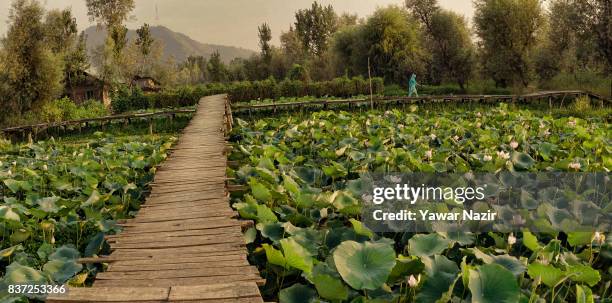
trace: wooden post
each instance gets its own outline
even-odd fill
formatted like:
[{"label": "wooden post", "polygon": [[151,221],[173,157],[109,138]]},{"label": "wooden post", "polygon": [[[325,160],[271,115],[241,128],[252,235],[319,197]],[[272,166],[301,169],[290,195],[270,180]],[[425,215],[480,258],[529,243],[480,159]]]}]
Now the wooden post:
[{"label": "wooden post", "polygon": [[374,107],[373,96],[372,82],[371,73],[370,63],[370,59],[368,56],[368,73],[369,81],[370,99],[371,108],[373,111]]}]

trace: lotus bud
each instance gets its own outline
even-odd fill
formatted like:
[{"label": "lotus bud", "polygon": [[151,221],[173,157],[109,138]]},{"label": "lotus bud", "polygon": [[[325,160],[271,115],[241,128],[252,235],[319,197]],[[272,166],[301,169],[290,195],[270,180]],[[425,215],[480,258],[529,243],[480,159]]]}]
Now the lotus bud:
[{"label": "lotus bud", "polygon": [[0,166],[4,165],[3,164],[2,160],[1,162],[0,160]]},{"label": "lotus bud", "polygon": [[48,170],[48,167],[45,163],[42,167],[43,170],[46,171]]},{"label": "lotus bud", "polygon": [[12,171],[9,169],[7,173],[9,176],[12,175]]},{"label": "lotus bud", "polygon": [[513,149],[517,149],[519,145],[519,143],[513,140],[512,142],[511,140],[510,147]]},{"label": "lotus bud", "polygon": [[419,284],[420,278],[420,274],[418,278],[414,278],[416,277],[414,275],[410,275],[408,279],[407,278],[407,282],[410,288],[414,288]]},{"label": "lotus bud", "polygon": [[604,244],[606,238],[604,234],[599,232],[595,232],[594,236],[592,241],[600,245]]},{"label": "lotus bud", "polygon": [[477,112],[476,116],[478,117],[482,117],[482,114],[479,112]]},{"label": "lotus bud", "polygon": [[55,239],[53,235],[50,240],[51,245],[52,244],[55,244]]},{"label": "lotus bud", "polygon": [[477,123],[476,124],[476,128],[480,128],[482,124],[479,122]]},{"label": "lotus bud", "polygon": [[508,237],[508,243],[509,245],[513,245],[515,244],[517,240],[515,236],[514,236],[512,232]]}]

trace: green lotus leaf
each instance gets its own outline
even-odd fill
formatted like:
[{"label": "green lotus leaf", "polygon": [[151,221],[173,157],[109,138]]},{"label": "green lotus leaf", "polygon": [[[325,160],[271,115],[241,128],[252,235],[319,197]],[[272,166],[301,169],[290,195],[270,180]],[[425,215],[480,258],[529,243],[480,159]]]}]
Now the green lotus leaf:
[{"label": "green lotus leaf", "polygon": [[417,276],[419,274],[424,270],[424,265],[418,257],[412,256],[407,257],[403,256],[398,256],[396,263],[388,279],[387,284],[393,284],[396,282],[403,282],[405,278],[411,275]]},{"label": "green lotus leaf", "polygon": [[537,251],[541,249],[542,247],[538,241],[537,237],[530,232],[528,231],[523,231],[523,245],[532,251]]},{"label": "green lotus leaf", "polygon": [[76,260],[80,257],[80,253],[74,247],[66,245],[65,245],[56,249],[54,253],[49,256],[49,260],[71,261],[75,261]]},{"label": "green lotus leaf", "polygon": [[302,246],[292,238],[281,239],[280,242],[287,265],[301,270],[306,273],[311,273],[313,265],[313,260],[312,256],[309,251]]},{"label": "green lotus leaf", "polygon": [[551,265],[547,265],[539,263],[531,263],[528,266],[527,274],[534,280],[540,277],[542,282],[549,287],[553,287],[566,276],[563,271]]},{"label": "green lotus leaf", "polygon": [[569,232],[568,235],[567,240],[570,245],[574,247],[577,247],[583,245],[591,244],[593,236],[593,232]]},{"label": "green lotus leaf", "polygon": [[51,276],[54,281],[58,283],[62,284],[72,277],[81,270],[83,266],[82,264],[78,264],[73,260],[68,261],[66,260],[57,260],[51,260],[43,266],[43,271]]},{"label": "green lotus leaf", "polygon": [[368,237],[370,239],[374,238],[374,233],[369,229],[360,221],[351,218],[349,220],[352,225],[354,229],[356,234]]},{"label": "green lotus leaf", "polygon": [[314,303],[316,298],[316,291],[308,286],[301,284],[294,284],[293,286],[283,289],[279,293],[279,299],[280,303]]},{"label": "green lotus leaf", "polygon": [[512,273],[500,265],[496,264],[488,264],[480,266],[475,270],[470,270],[469,277],[469,288],[472,295],[472,302],[479,303],[498,303],[502,302],[511,303],[519,302],[520,292],[519,286],[516,279]]},{"label": "green lotus leaf", "polygon": [[435,255],[434,257],[424,257],[420,260],[424,263],[427,276],[419,293],[417,293],[416,302],[423,303],[432,302],[436,302],[447,295],[454,287],[459,271],[458,265],[443,256],[439,255]]},{"label": "green lotus leaf", "polygon": [[528,170],[532,168],[535,164],[535,160],[532,157],[525,153],[518,152],[514,152],[511,157],[511,160],[515,168],[519,170]]},{"label": "green lotus leaf", "polygon": [[271,209],[265,205],[258,205],[256,206],[257,212],[257,221],[261,223],[269,223],[278,222],[278,218],[277,217]]},{"label": "green lotus leaf", "polygon": [[9,266],[6,267],[6,273],[3,278],[2,282],[6,285],[15,284],[46,284],[49,282],[45,276],[42,272],[30,267],[22,265],[16,262],[12,262]]},{"label": "green lotus leaf", "polygon": [[256,225],[257,230],[261,231],[262,236],[271,240],[275,242],[278,241],[284,237],[285,231],[282,224],[280,223],[260,223]]},{"label": "green lotus leaf", "polygon": [[12,256],[16,250],[24,248],[20,245],[16,245],[3,249],[4,250],[0,250],[0,260],[7,258]]},{"label": "green lotus leaf", "polygon": [[90,238],[86,247],[84,251],[84,256],[87,257],[91,257],[98,254],[101,250],[104,244],[104,234],[103,232],[99,232]]},{"label": "green lotus leaf", "polygon": [[295,195],[298,195],[300,192],[300,187],[299,185],[294,179],[287,175],[283,175],[283,182],[284,188],[290,192]]},{"label": "green lotus leaf", "polygon": [[268,262],[271,264],[277,265],[282,267],[287,268],[287,262],[281,251],[268,244],[263,244],[262,246],[265,252]]},{"label": "green lotus leaf", "polygon": [[330,300],[346,300],[348,297],[348,289],[344,283],[340,279],[324,274],[319,275],[315,275],[313,279],[315,287],[320,297]]},{"label": "green lotus leaf", "polygon": [[11,207],[12,206],[4,205],[0,205],[0,219],[19,222],[21,221],[19,214],[16,211],[16,209]]},{"label": "green lotus leaf", "polygon": [[335,265],[343,280],[353,288],[361,290],[362,289],[374,290],[382,286],[388,278],[395,264],[395,253],[392,247],[383,243],[368,242],[360,243],[353,241],[345,241],[335,248],[333,255]]},{"label": "green lotus leaf", "polygon": [[601,279],[600,272],[587,265],[577,264],[573,265],[567,267],[566,273],[572,281],[581,283],[585,283],[592,287],[596,285]]},{"label": "green lotus leaf", "polygon": [[253,196],[254,197],[258,200],[262,202],[268,202],[272,197],[270,191],[266,186],[252,178],[249,182]]},{"label": "green lotus leaf", "polygon": [[430,256],[442,253],[448,246],[452,242],[435,233],[430,234],[419,234],[414,236],[409,240],[408,245],[409,246],[408,250],[411,255],[419,256],[422,257],[426,256]]},{"label": "green lotus leaf", "polygon": [[576,285],[576,303],[594,303],[594,298],[592,292],[592,291],[589,287],[581,285]]},{"label": "green lotus leaf", "polygon": [[257,230],[254,228],[252,227],[248,229],[246,230],[248,231],[244,232],[244,236],[245,244],[249,244],[253,243],[256,239],[257,235]]}]

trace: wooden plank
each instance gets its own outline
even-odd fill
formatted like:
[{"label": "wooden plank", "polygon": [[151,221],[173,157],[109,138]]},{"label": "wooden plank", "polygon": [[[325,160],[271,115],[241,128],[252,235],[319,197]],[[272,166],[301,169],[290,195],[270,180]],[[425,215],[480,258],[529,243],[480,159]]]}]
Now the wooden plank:
[{"label": "wooden plank", "polygon": [[183,278],[208,277],[233,276],[240,275],[253,278],[259,278],[259,273],[257,269],[251,266],[244,266],[242,267],[228,267],[222,268],[208,267],[184,269],[161,269],[153,271],[148,270],[144,271],[116,271],[112,270],[107,272],[98,273],[95,280],[153,280],[160,279]]},{"label": "wooden plank", "polygon": [[258,288],[255,283],[246,283],[241,283],[221,284],[190,286],[174,286],[170,288],[169,301],[182,301],[205,300],[217,300],[237,298],[252,298],[252,302],[263,302]]},{"label": "wooden plank", "polygon": [[[244,267],[251,266],[246,259],[237,259],[227,261],[217,260],[205,262],[188,262],[184,261],[179,263],[161,264],[153,263],[155,264],[135,264],[127,265],[126,262],[112,264],[109,269],[110,272],[146,271],[151,271],[175,269],[185,269],[208,268]],[[154,262],[158,260],[155,258]]]},{"label": "wooden plank", "polygon": [[227,283],[250,282],[254,282],[258,285],[262,285],[265,284],[265,280],[260,278],[258,279],[241,275],[237,275],[233,276],[225,276],[203,277],[176,278],[168,279],[140,280],[96,280],[94,283],[94,287],[113,287],[117,286],[138,287],[156,287],[179,286],[204,285],[211,284]]},{"label": "wooden plank", "polygon": [[[148,239],[142,240],[117,240],[112,243],[110,243],[111,249],[146,249],[169,248],[173,248],[197,246],[202,246],[222,244],[241,243],[239,242],[244,241],[244,237],[228,236],[221,237],[213,236],[203,236],[199,237],[191,236],[189,237],[179,237],[169,238],[152,241]],[[244,243],[240,244],[244,246]]]},{"label": "wooden plank", "polygon": [[154,287],[148,288],[140,287],[136,288],[132,287],[98,287],[94,288],[69,288],[66,295],[52,295],[46,298],[46,302],[51,302],[55,303],[64,302],[158,302],[167,302],[170,291],[170,287]]}]

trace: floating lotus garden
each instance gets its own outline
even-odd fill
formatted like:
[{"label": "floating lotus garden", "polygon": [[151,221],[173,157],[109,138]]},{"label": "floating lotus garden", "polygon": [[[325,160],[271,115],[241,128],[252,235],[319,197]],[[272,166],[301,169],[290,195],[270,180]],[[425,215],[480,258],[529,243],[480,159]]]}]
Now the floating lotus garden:
[{"label": "floating lotus garden", "polygon": [[243,218],[255,220],[257,225],[246,232],[251,261],[258,265],[267,282],[262,291],[267,298],[285,303],[310,302],[608,302],[612,296],[611,282],[612,242],[606,231],[537,233],[523,230],[512,233],[489,232],[375,233],[361,221],[362,203],[354,182],[362,172],[390,173],[427,172],[445,173],[519,171],[609,172],[612,168],[611,145],[612,132],[606,120],[595,118],[552,117],[543,112],[514,109],[502,104],[497,107],[472,111],[460,108],[432,111],[413,106],[404,110],[357,112],[337,112],[325,111],[250,120],[237,120],[232,136],[235,149],[229,158],[241,164],[229,173],[248,190],[233,197],[233,205]]},{"label": "floating lotus garden", "polygon": [[[79,142],[56,142],[52,139],[35,143],[12,144],[5,141],[0,143],[0,235],[1,242],[0,255],[0,266],[3,278],[0,282],[0,301],[6,293],[6,285],[34,283],[81,286],[101,268],[91,265],[83,266],[77,262],[78,258],[95,256],[104,250],[104,235],[118,231],[116,220],[131,217],[138,209],[144,198],[145,191],[155,172],[155,166],[165,159],[169,148],[176,139],[169,135],[129,137],[116,137],[97,132],[93,137]],[[15,297],[11,300],[27,300]]]}]

